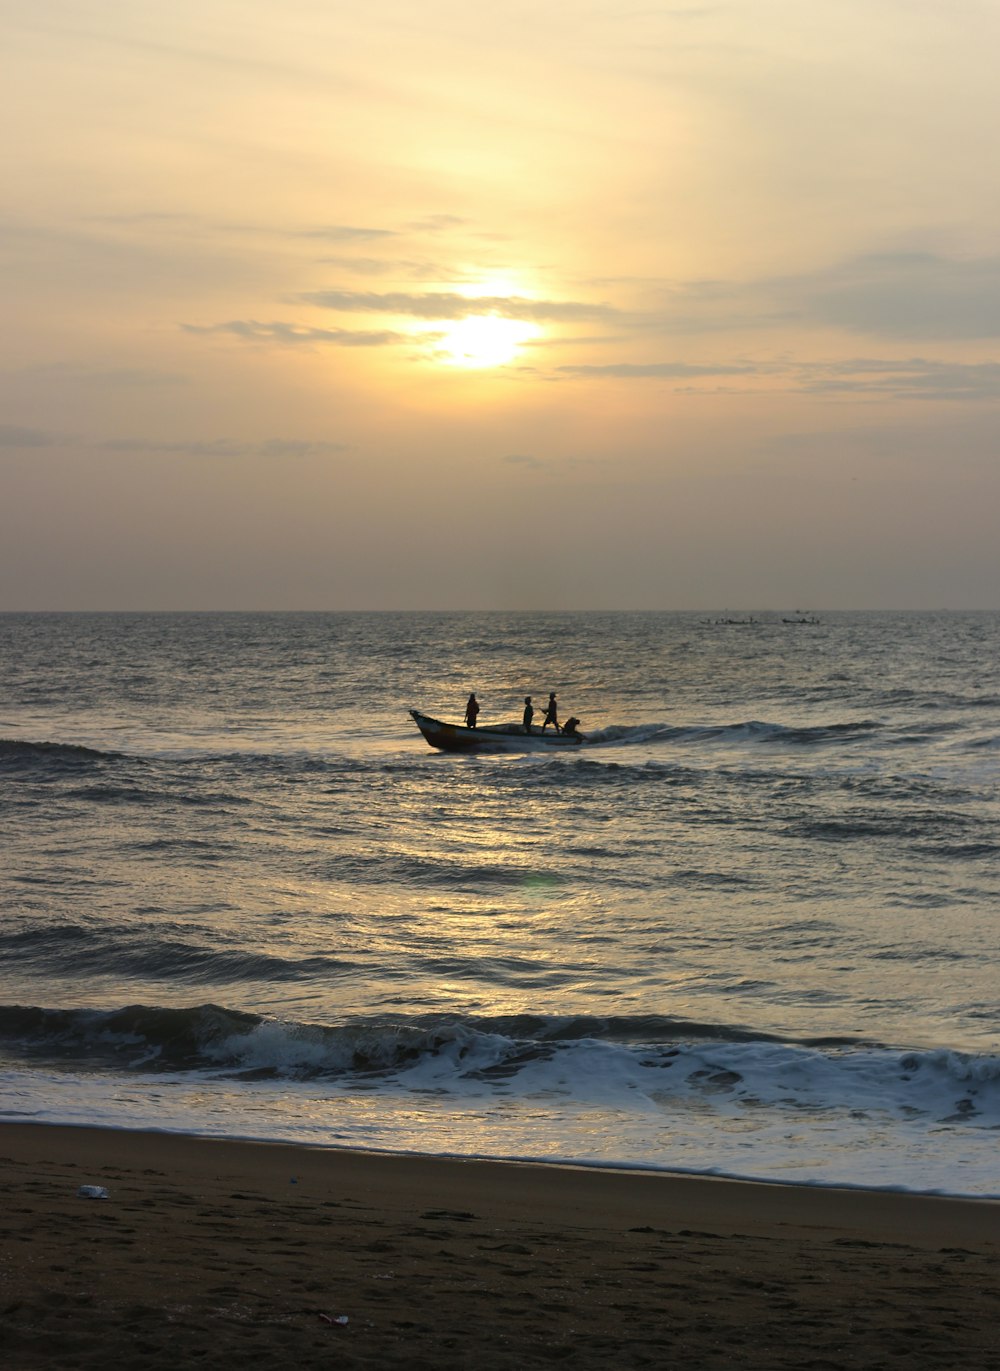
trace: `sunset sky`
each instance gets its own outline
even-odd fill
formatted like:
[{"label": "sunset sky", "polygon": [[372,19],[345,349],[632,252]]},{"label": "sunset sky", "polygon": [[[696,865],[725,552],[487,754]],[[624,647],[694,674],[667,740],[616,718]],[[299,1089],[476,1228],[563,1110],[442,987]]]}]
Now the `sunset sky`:
[{"label": "sunset sky", "polygon": [[1000,607],[1000,179],[996,174],[1000,8],[995,0],[532,0],[368,0],[3,0],[0,402],[0,609],[782,608]]}]

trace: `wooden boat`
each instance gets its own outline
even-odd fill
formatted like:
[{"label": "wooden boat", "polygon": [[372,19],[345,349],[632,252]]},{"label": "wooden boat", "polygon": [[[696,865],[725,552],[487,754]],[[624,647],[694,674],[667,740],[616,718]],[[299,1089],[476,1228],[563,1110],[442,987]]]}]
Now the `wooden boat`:
[{"label": "wooden boat", "polygon": [[579,746],[585,739],[580,733],[568,734],[533,726],[527,734],[522,723],[509,723],[479,726],[474,729],[437,720],[414,709],[410,713],[427,742],[434,748],[457,752],[514,752]]}]

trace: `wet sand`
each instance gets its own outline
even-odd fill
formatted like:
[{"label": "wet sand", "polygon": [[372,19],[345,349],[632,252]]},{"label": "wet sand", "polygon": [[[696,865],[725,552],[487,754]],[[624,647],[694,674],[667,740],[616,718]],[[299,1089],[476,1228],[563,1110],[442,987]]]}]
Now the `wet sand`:
[{"label": "wet sand", "polygon": [[[0,1124],[0,1358],[9,1371],[33,1368],[332,1368],[500,1369],[559,1366],[610,1371],[642,1367],[700,1371],[722,1368],[957,1368],[1000,1371],[1000,1204],[740,1183],[688,1177],[363,1154],[103,1130]],[[81,1198],[82,1185],[104,1186],[108,1200]]]}]

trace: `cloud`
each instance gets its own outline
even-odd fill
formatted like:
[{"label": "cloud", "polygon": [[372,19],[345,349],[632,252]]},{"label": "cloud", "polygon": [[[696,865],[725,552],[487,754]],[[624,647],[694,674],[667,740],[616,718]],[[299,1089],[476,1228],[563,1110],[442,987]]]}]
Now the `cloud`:
[{"label": "cloud", "polygon": [[338,242],[362,242],[375,241],[396,236],[396,231],[364,226],[338,225],[329,225],[297,231],[294,236]]},{"label": "cloud", "polygon": [[314,344],[328,344],[347,347],[376,347],[413,340],[408,336],[389,330],[354,330],[313,328],[281,321],[232,320],[212,325],[181,324],[181,328],[186,332],[205,335],[216,334],[228,334],[250,341],[276,344],[280,346],[298,346]]},{"label": "cloud", "polygon": [[540,470],[546,465],[541,459],[529,454],[508,454],[501,459],[504,464],[520,465],[533,470]]},{"label": "cloud", "polygon": [[231,439],[163,441],[136,439],[118,439],[106,441],[98,445],[102,450],[114,452],[145,453],[202,457],[232,457],[296,458],[333,455],[347,450],[347,445],[331,441],[271,438],[266,440],[249,442]]},{"label": "cloud", "polygon": [[927,252],[866,253],[812,272],[745,281],[695,280],[665,287],[659,305],[632,319],[638,329],[672,334],[783,327],[837,329],[856,334],[927,341],[985,340],[1000,337],[1000,256],[960,259]]},{"label": "cloud", "polygon": [[137,438],[109,439],[85,439],[39,429],[0,424],[0,447],[23,448],[61,447],[70,444],[88,451],[136,454],[154,454],[205,457],[257,457],[281,459],[336,455],[349,450],[349,445],[334,441],[309,439],[279,438],[251,441],[232,439],[196,440],[164,440]]},{"label": "cloud", "polygon": [[91,214],[84,216],[84,221],[101,224],[134,225],[145,227],[152,224],[185,225],[201,226],[205,221],[199,216],[189,212],[148,211]]},{"label": "cloud", "polygon": [[917,357],[898,361],[875,359],[845,359],[834,363],[809,365],[798,368],[801,379],[801,389],[811,393],[828,394],[848,393],[946,400],[1000,400],[1000,362],[965,363],[939,361]]},{"label": "cloud", "polygon": [[441,281],[445,279],[455,280],[458,274],[453,269],[434,262],[428,262],[360,257],[337,256],[318,259],[324,264],[359,275],[371,276],[390,275],[418,280]]},{"label": "cloud", "polygon": [[775,290],[792,300],[797,298],[808,319],[858,332],[917,339],[980,339],[1000,337],[1000,257],[958,260],[929,253],[872,254],[847,261],[825,273],[775,283]]},{"label": "cloud", "polygon": [[466,225],[469,221],[459,216],[442,213],[427,216],[407,224],[407,228],[413,231],[441,232]]},{"label": "cloud", "polygon": [[48,447],[58,444],[61,440],[58,436],[40,429],[12,425],[0,424],[0,447],[23,448],[30,448]]},{"label": "cloud", "polygon": [[680,362],[663,362],[563,365],[556,369],[557,374],[595,378],[691,380],[701,378],[737,376],[768,378],[770,391],[778,384],[788,393],[805,393],[814,395],[927,399],[932,400],[990,401],[1000,399],[1000,363],[991,361],[967,363],[922,358],[886,359],[859,357],[830,361],[810,362],[780,361],[743,362],[732,364],[695,364]]},{"label": "cloud", "polygon": [[183,385],[189,384],[191,378],[181,373],[149,368],[97,368],[79,364],[56,362],[23,367],[12,374],[25,378],[94,387],[109,386],[115,388],[138,388]]},{"label": "cloud", "polygon": [[771,372],[774,367],[749,364],[713,364],[701,365],[678,362],[653,362],[645,363],[591,364],[564,365],[557,368],[558,373],[591,376],[606,376],[624,378],[661,378],[688,379],[713,376],[756,375],[764,371]]},{"label": "cloud", "polygon": [[551,322],[615,318],[620,313],[609,305],[567,301],[536,300],[518,296],[500,297],[467,296],[450,292],[411,293],[407,292],[380,293],[332,290],[306,293],[300,298],[308,303],[339,312],[382,312],[430,320],[457,320],[480,315],[495,315],[505,318],[539,322]]}]

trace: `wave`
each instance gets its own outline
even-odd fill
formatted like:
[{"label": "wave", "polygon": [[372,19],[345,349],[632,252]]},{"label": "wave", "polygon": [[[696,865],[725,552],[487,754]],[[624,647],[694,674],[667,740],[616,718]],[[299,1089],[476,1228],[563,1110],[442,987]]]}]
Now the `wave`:
[{"label": "wave", "polygon": [[684,744],[745,742],[763,744],[787,744],[807,746],[822,746],[865,738],[882,730],[884,726],[875,720],[866,719],[824,725],[798,726],[755,720],[716,725],[679,725],[661,722],[635,725],[612,725],[586,733],[587,745],[670,742]]},{"label": "wave", "polygon": [[186,939],[164,937],[161,925],[158,936],[136,940],[134,927],[107,925],[97,933],[90,927],[73,923],[60,923],[0,934],[0,947],[6,964],[29,963],[34,974],[70,974],[77,978],[112,973],[117,976],[161,978],[167,976],[175,982],[220,983],[263,981],[271,983],[289,983],[343,971],[346,965],[331,955],[296,957],[282,957],[261,951],[245,951],[232,947],[213,947]]},{"label": "wave", "polygon": [[888,706],[903,705],[912,706],[924,710],[994,709],[1000,707],[1000,695],[990,693],[972,694],[967,692],[908,687],[886,690],[878,693],[879,701]]},{"label": "wave", "polygon": [[10,766],[31,767],[39,764],[69,766],[87,766],[97,762],[120,758],[123,754],[95,749],[80,745],[45,741],[39,742],[10,739],[0,739],[0,763]]},{"label": "wave", "polygon": [[[408,746],[403,757],[376,750],[371,756],[311,751],[308,746],[278,745],[275,750],[260,749],[257,739],[247,738],[248,747],[238,750],[221,750],[216,746],[196,747],[166,754],[154,748],[143,756],[71,743],[0,739],[0,765],[27,770],[34,767],[77,771],[111,762],[124,762],[150,766],[167,765],[178,774],[218,767],[246,776],[389,776],[440,759],[440,755]],[[963,725],[949,721],[903,730],[888,722],[864,718],[812,725],[788,724],[751,718],[722,724],[680,724],[663,720],[634,724],[609,724],[586,732],[584,749],[527,754],[533,763],[550,762],[565,766],[584,762],[592,749],[617,749],[631,747],[723,747],[816,749],[859,746],[870,740],[900,746],[935,742],[943,734],[962,731]],[[134,787],[119,797],[114,788],[79,797],[99,800],[142,798]],[[966,749],[990,748],[998,745],[995,735],[965,741]],[[505,765],[512,759],[501,753]]]},{"label": "wave", "polygon": [[992,734],[969,740],[964,746],[970,751],[983,749],[984,750],[995,750],[1000,749],[1000,734]]},{"label": "wave", "polygon": [[115,1010],[59,1009],[17,1006],[0,1007],[0,1049],[8,1061],[43,1063],[50,1069],[140,1073],[181,1072],[239,1080],[329,1081],[341,1089],[381,1089],[462,1097],[511,1095],[636,1108],[706,1107],[726,1111],[824,1112],[988,1129],[1000,1128],[1000,1057],[946,1049],[900,1050],[861,1040],[831,1038],[795,1041],[725,1025],[660,1017],[450,1016],[364,1018],[333,1025],[280,1020],[210,1004],[180,1009],[134,1005]]},{"label": "wave", "polygon": [[[612,724],[586,733],[586,743],[591,746],[605,744],[734,742],[824,744],[868,735],[884,727],[874,719],[803,727],[753,720],[721,725],[681,725],[665,722],[650,722],[636,725]],[[290,766],[297,771],[335,772],[368,768],[390,773],[398,768],[398,764],[384,757],[365,759],[314,755],[306,749],[272,752],[249,750],[184,753],[170,758],[178,765],[228,764],[238,769],[285,772]],[[86,764],[110,760],[140,760],[118,751],[60,742],[0,739],[0,761],[24,765],[42,763]],[[420,757],[426,761],[427,754],[421,748]]]},{"label": "wave", "polygon": [[993,843],[944,841],[951,835],[974,834],[982,825],[982,821],[963,814],[927,809],[903,809],[898,812],[886,811],[871,806],[838,816],[791,821],[783,829],[788,836],[809,841],[855,841],[861,839],[903,839],[919,843],[926,854],[944,857],[960,857],[986,855],[995,848]]}]

